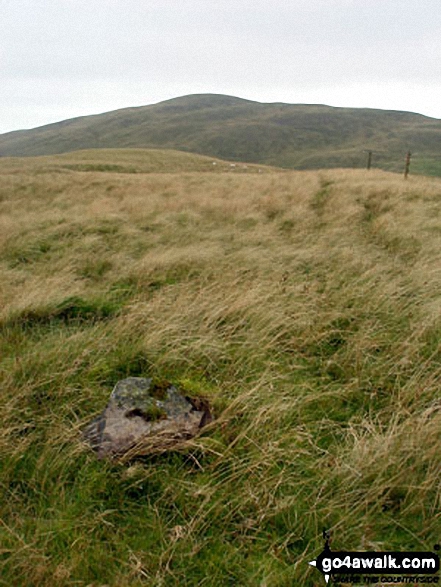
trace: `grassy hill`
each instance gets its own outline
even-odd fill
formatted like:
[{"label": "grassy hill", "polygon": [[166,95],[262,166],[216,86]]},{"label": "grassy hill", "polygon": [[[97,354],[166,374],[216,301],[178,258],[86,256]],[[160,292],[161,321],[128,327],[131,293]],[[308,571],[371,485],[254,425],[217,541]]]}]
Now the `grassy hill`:
[{"label": "grassy hill", "polygon": [[[439,542],[441,494],[439,470],[441,416],[439,390],[441,372],[440,315],[441,179],[410,177],[408,181],[388,172],[359,170],[234,172],[234,168],[180,172],[180,154],[174,167],[167,154],[134,152],[131,160],[126,153],[93,152],[44,159],[0,160],[0,392],[2,411],[0,442],[0,584],[45,587],[108,585],[114,587],[224,585],[287,587],[314,587],[324,581],[308,563],[323,550],[322,528],[330,528],[333,550],[430,550]],[[186,450],[127,463],[99,461],[81,441],[83,425],[102,410],[116,381],[128,375],[164,378],[210,399],[216,418]],[[119,169],[153,165],[164,172],[128,173]]]},{"label": "grassy hill", "polygon": [[153,148],[182,150],[225,159],[272,165],[297,169],[331,168],[342,167],[362,168],[366,166],[367,157],[366,150],[374,150],[373,165],[386,170],[402,171],[405,153],[410,149],[415,154],[412,164],[412,172],[441,175],[441,121],[412,113],[366,109],[335,108],[321,105],[266,104],[220,95],[193,95],[166,101],[155,105],[127,109],[69,120],[30,130],[18,131],[0,135],[0,156],[24,156],[47,155],[86,149],[119,148]]},{"label": "grassy hill", "polygon": [[3,173],[20,173],[25,172],[29,174],[48,173],[90,172],[113,173],[169,173],[192,172],[232,172],[236,173],[245,172],[249,173],[264,172],[269,172],[276,169],[268,166],[234,163],[223,160],[180,151],[148,149],[89,149],[57,155],[24,158],[16,157],[3,157],[0,162]]}]

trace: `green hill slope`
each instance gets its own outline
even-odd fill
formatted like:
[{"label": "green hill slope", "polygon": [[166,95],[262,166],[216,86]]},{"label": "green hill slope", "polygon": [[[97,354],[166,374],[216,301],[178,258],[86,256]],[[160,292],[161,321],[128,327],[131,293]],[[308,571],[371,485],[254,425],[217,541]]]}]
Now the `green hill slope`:
[{"label": "green hill slope", "polygon": [[83,149],[110,148],[154,148],[183,150],[215,157],[301,169],[336,167],[364,167],[367,159],[366,150],[374,150],[373,165],[388,170],[401,171],[406,150],[415,152],[411,169],[422,173],[441,174],[441,121],[412,113],[366,109],[337,108],[321,105],[265,104],[222,95],[193,95],[166,101],[155,105],[124,109],[102,114],[68,120],[30,130],[17,131],[0,135],[0,156],[29,156],[54,154]]},{"label": "green hill slope", "polygon": [[193,172],[219,172],[250,173],[275,171],[276,168],[247,164],[236,164],[223,160],[180,151],[151,149],[88,149],[55,155],[23,158],[19,157],[5,157],[0,160],[0,173],[27,173],[31,174],[79,172],[134,173],[170,173]]}]

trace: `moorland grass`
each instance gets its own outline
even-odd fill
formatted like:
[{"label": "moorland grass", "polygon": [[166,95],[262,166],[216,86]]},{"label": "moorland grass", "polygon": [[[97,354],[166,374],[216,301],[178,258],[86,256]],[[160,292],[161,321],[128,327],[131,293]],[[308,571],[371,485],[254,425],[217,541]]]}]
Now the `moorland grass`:
[{"label": "moorland grass", "polygon": [[[0,584],[24,586],[197,586],[316,586],[323,580],[307,563],[322,550],[322,528],[331,529],[334,550],[432,550],[440,538],[440,385],[441,183],[435,179],[401,177],[383,172],[344,171],[239,173],[234,172],[118,173],[113,169],[56,171],[57,161],[5,160],[0,161],[0,367],[2,410],[1,450]],[[129,462],[101,462],[81,441],[81,428],[104,408],[114,383],[128,375],[164,378],[211,399],[216,419],[185,450]],[[106,157],[107,165],[122,165],[120,157],[97,152],[88,165]],[[63,165],[78,164],[66,156]]]}]

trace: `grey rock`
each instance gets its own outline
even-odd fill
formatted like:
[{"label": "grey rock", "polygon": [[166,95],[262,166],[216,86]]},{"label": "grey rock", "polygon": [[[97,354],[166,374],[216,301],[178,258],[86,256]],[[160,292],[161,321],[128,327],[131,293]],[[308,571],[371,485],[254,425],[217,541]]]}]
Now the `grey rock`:
[{"label": "grey rock", "polygon": [[180,447],[189,439],[195,436],[203,426],[212,420],[208,402],[200,398],[190,398],[185,396],[174,386],[167,383],[159,384],[150,378],[130,377],[117,383],[111,394],[109,402],[105,410],[84,429],[83,437],[96,452],[99,458],[114,457],[128,459],[138,456],[160,452]]}]

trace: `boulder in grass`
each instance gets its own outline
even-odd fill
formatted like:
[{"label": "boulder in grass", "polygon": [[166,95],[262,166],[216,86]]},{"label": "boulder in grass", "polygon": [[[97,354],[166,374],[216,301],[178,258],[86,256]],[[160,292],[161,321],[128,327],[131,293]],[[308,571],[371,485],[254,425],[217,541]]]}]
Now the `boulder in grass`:
[{"label": "boulder in grass", "polygon": [[184,446],[185,442],[197,435],[202,427],[212,420],[208,402],[200,398],[190,398],[173,385],[166,382],[159,383],[150,378],[130,377],[117,383],[111,394],[109,402],[105,410],[86,427],[83,433],[85,441],[96,451],[98,458],[113,457],[129,459],[133,457],[156,453]]}]

